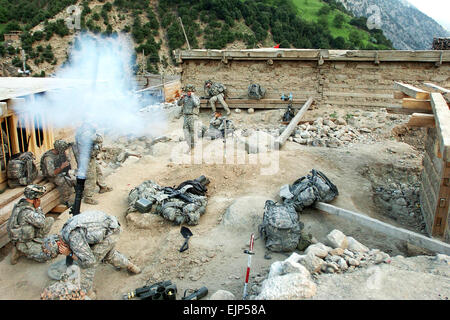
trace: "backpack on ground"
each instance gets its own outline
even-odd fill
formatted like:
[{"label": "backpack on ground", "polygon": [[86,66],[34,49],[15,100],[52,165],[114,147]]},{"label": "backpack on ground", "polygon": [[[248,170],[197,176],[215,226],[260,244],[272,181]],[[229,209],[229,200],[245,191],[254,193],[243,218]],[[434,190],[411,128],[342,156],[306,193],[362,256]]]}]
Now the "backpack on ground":
[{"label": "backpack on ground", "polygon": [[256,99],[258,100],[264,98],[266,91],[266,89],[265,89],[258,84],[250,84],[248,88],[248,98],[251,99]]},{"label": "backpack on ground", "polygon": [[9,161],[7,165],[7,172],[8,184],[10,188],[27,185],[33,182],[36,177],[38,173],[38,169],[34,163],[35,157],[32,152],[22,152],[24,153],[15,154]]},{"label": "backpack on ground", "polygon": [[302,230],[304,226],[302,222],[299,221],[297,212],[292,205],[283,204],[279,204],[267,199],[264,209],[263,222],[259,227],[259,230],[263,239],[264,239],[266,248],[272,251],[279,252],[291,251],[295,250],[298,244]]},{"label": "backpack on ground", "polygon": [[301,212],[306,207],[312,206],[316,201],[325,202],[330,202],[339,194],[336,186],[320,171],[313,169],[312,168],[311,173],[298,179],[289,187],[289,195],[287,195],[285,190],[282,197],[283,199],[283,203],[293,205],[297,212]]}]

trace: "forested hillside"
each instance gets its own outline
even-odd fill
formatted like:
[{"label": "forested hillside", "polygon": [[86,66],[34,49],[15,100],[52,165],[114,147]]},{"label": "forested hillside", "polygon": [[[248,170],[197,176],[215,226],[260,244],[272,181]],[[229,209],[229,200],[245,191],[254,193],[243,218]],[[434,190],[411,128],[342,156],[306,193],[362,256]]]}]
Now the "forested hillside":
[{"label": "forested hillside", "polygon": [[[367,30],[365,17],[356,18],[335,0],[137,0],[0,0],[0,41],[4,41],[4,34],[18,30],[22,31],[20,46],[1,43],[0,50],[3,64],[21,67],[20,47],[25,50],[28,70],[35,76],[46,76],[67,60],[67,48],[74,43],[74,36],[80,32],[90,32],[107,36],[113,36],[120,32],[129,34],[133,39],[136,52],[135,72],[147,72],[156,73],[169,70],[175,63],[172,58],[172,49],[188,48],[179,19],[181,17],[191,48],[206,48],[210,49],[270,47],[278,43],[283,48],[389,49],[393,48],[391,42],[385,38],[381,30]],[[66,9],[75,4],[81,9],[80,30],[68,28],[65,19],[70,16]]]}]

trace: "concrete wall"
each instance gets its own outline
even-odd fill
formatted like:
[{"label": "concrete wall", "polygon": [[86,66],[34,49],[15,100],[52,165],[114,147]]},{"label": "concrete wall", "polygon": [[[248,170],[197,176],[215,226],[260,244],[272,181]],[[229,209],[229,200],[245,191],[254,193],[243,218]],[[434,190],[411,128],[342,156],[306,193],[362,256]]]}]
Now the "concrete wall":
[{"label": "concrete wall", "polygon": [[258,83],[267,89],[266,98],[279,99],[282,93],[292,92],[295,99],[306,99],[312,95],[319,104],[342,105],[360,107],[384,107],[399,106],[401,101],[393,99],[393,88],[394,80],[420,86],[425,82],[432,82],[443,87],[450,87],[450,62],[444,62],[437,68],[433,62],[382,62],[378,65],[373,62],[349,61],[326,61],[320,66],[317,61],[299,60],[276,60],[269,62],[265,60],[230,60],[225,64],[221,60],[205,59],[185,59],[182,63],[182,84],[191,83],[195,85],[198,92],[202,91],[205,80],[210,79],[224,83],[227,87],[231,98],[246,98],[248,84]]}]

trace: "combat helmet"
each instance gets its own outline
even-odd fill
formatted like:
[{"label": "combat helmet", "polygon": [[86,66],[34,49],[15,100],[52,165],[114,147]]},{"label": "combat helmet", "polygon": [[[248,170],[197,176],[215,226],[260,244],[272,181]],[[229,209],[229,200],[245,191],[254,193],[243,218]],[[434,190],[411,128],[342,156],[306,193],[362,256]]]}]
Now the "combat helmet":
[{"label": "combat helmet", "polygon": [[204,86],[206,86],[208,84],[212,84],[213,82],[213,81],[209,79],[205,81]]},{"label": "combat helmet", "polygon": [[60,153],[62,153],[71,146],[71,143],[67,143],[66,141],[62,140],[56,140],[54,143],[54,148]]},{"label": "combat helmet", "polygon": [[29,184],[31,185],[26,186],[24,190],[24,196],[28,199],[33,200],[41,197],[45,194],[46,190],[46,187],[44,186],[33,184]]},{"label": "combat helmet", "polygon": [[183,90],[183,91],[187,92],[189,91],[194,92],[196,91],[195,86],[191,84],[186,84]]}]

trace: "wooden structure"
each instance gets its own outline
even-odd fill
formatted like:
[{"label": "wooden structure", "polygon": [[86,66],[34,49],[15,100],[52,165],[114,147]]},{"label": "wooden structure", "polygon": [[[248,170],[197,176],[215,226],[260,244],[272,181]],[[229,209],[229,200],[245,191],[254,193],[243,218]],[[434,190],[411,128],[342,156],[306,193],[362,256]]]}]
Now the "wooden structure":
[{"label": "wooden structure", "polygon": [[[183,50],[174,50],[174,55],[182,70],[180,82],[193,84],[198,90],[198,96],[203,95],[202,91],[205,80],[210,79],[223,83],[227,88],[228,97],[226,101],[231,107],[275,109],[286,107],[280,99],[282,94],[292,93],[298,104],[293,104],[298,108],[312,96],[318,106],[351,107],[368,109],[382,107],[393,113],[409,113],[392,95],[392,80],[397,80],[415,84],[425,82],[433,82],[443,87],[448,86],[448,76],[450,69],[450,51],[423,50],[419,51],[395,50],[348,50],[300,49],[261,48],[262,49],[210,50],[205,49]],[[264,99],[249,102],[247,98],[248,84],[257,83],[268,90]],[[416,108],[413,101],[409,101],[410,110]],[[202,100],[202,108],[208,108],[206,100]]]},{"label": "wooden structure", "polygon": [[[45,94],[46,91],[55,90],[86,84],[86,82],[66,80],[51,78],[14,78],[0,77],[0,121],[1,125],[0,138],[1,145],[0,150],[1,155],[0,188],[0,248],[9,242],[6,231],[6,223],[15,204],[23,195],[24,186],[12,189],[8,188],[6,170],[8,161],[11,155],[30,150],[36,157],[35,163],[39,169],[40,158],[43,153],[53,148],[54,136],[54,130],[43,114],[37,114],[33,116],[27,114],[21,106],[32,101],[36,94]],[[61,212],[59,193],[53,184],[45,181],[39,174],[37,178],[33,183],[47,186],[47,192],[41,199],[43,212],[47,213],[56,208]]]},{"label": "wooden structure", "polygon": [[8,33],[4,34],[5,43],[6,42],[11,42],[20,41],[20,37],[22,33],[22,31],[11,31]]},{"label": "wooden structure", "polygon": [[[426,82],[425,86],[439,92],[429,92],[411,85],[399,82],[395,82],[394,86],[397,91],[394,96],[403,100],[402,106],[412,114],[407,125],[411,127],[427,127],[428,129],[424,155],[420,197],[421,208],[427,227],[427,232],[433,236],[442,237],[446,242],[450,242],[450,168],[450,113],[449,106],[441,93],[446,93],[446,89]],[[415,109],[419,108],[422,113],[412,112],[411,106]]]}]

